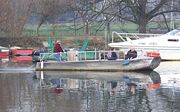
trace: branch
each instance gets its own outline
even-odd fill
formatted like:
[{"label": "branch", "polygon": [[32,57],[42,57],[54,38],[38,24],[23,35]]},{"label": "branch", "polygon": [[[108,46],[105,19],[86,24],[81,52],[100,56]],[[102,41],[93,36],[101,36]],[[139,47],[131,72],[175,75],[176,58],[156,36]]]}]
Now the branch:
[{"label": "branch", "polygon": [[149,19],[150,20],[155,17],[159,15],[161,15],[167,13],[176,12],[180,13],[180,10],[166,10],[168,11],[164,11],[158,12],[153,15],[149,16],[148,20]]},{"label": "branch", "polygon": [[154,9],[149,12],[148,11],[147,18],[150,18],[150,16],[157,12],[163,5],[169,1],[170,0],[161,0],[160,2]]}]

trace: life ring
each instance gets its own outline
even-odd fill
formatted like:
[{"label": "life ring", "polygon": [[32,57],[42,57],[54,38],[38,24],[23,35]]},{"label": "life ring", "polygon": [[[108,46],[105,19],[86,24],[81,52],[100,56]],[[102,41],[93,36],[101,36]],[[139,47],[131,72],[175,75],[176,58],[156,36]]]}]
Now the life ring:
[{"label": "life ring", "polygon": [[156,52],[152,51],[154,52],[147,52],[147,56],[152,57],[160,57],[160,53]]}]

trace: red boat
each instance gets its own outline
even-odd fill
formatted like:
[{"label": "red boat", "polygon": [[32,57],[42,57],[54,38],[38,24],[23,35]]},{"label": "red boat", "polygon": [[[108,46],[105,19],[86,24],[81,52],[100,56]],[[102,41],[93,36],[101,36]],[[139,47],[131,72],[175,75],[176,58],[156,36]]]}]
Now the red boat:
[{"label": "red boat", "polygon": [[14,56],[10,58],[11,61],[16,62],[28,61],[32,61],[32,56]]},{"label": "red boat", "polygon": [[8,58],[9,52],[9,50],[0,50],[0,57],[1,59],[5,59]]},{"label": "red boat", "polygon": [[6,52],[0,52],[0,58],[8,57],[8,54],[10,53]]},{"label": "red boat", "polygon": [[9,54],[11,56],[31,56],[32,55],[32,51],[35,49],[10,49]]}]

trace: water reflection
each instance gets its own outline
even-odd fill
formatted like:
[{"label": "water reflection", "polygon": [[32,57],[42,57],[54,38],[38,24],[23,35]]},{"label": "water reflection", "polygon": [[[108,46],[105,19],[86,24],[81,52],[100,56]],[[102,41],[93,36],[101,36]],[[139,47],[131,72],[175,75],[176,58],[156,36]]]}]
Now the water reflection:
[{"label": "water reflection", "polygon": [[0,95],[1,103],[0,108],[0,112],[54,112],[56,111],[67,112],[115,112],[120,111],[125,112],[138,111],[136,112],[152,111],[156,112],[159,111],[168,112],[178,110],[180,110],[178,105],[180,102],[179,98],[176,94],[173,96],[170,91],[173,88],[169,88],[163,89],[168,86],[164,85],[162,89],[160,83],[164,81],[157,72],[145,73],[113,73],[105,72],[107,73],[97,72],[98,73],[90,72],[44,72],[43,75],[44,75],[43,79],[40,79],[42,74],[39,72],[35,73],[0,73],[0,90],[1,88]]},{"label": "water reflection", "polygon": [[0,73],[30,73],[34,72],[35,68],[35,66],[36,65],[32,64],[32,62],[25,62],[27,61],[18,62],[6,61],[4,62],[0,61]]},{"label": "water reflection", "polygon": [[[150,110],[147,106],[146,101],[148,100],[146,92],[146,90],[152,91],[150,90],[156,90],[147,85],[151,84],[151,85],[155,84],[159,85],[159,86],[156,87],[159,88],[160,84],[161,80],[159,75],[157,72],[145,73],[137,73],[133,72],[127,73],[119,73],[121,72],[115,73],[110,73],[104,72],[106,73],[99,72],[95,73],[95,72],[44,72],[43,75],[44,75],[44,79],[40,81],[40,86],[47,89],[48,88],[57,95],[63,99],[59,103],[65,102],[63,106],[64,112],[67,108],[74,107],[70,109],[75,108],[77,112],[81,111],[84,112],[88,110],[88,111],[93,112],[102,112],[119,111],[117,110],[126,111],[136,111],[133,109],[137,108],[137,111],[141,111],[143,112],[145,111],[140,109],[143,108],[147,110]],[[37,78],[40,78],[42,74],[37,73]],[[146,105],[139,105],[142,103],[146,104]],[[96,106],[99,105],[98,107]]]},{"label": "water reflection", "polygon": [[179,65],[177,61],[175,68],[171,69],[165,69],[169,64],[169,67],[172,63],[163,65],[156,69],[158,71],[140,73],[132,72],[128,73],[118,72],[104,72],[106,73],[100,72],[36,72],[29,68],[33,68],[31,62],[30,64],[26,63],[16,64],[18,63],[6,63],[1,65],[0,74],[0,100],[1,98],[0,112],[143,112],[147,111],[158,112],[180,112],[180,73],[178,69]]}]

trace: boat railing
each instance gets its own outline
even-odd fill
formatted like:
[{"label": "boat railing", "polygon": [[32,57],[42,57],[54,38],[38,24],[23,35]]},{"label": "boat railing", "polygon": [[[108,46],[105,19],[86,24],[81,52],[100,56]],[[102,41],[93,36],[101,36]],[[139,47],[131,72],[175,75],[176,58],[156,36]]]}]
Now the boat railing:
[{"label": "boat railing", "polygon": [[[94,60],[108,60],[108,56],[110,52],[112,52],[112,51],[107,51],[102,50],[98,51],[94,50],[96,51],[80,51],[72,50],[74,51],[70,51],[62,53],[40,53],[40,61],[52,60],[57,61],[79,61]],[[124,53],[122,51],[113,51],[113,52],[116,52],[117,56],[117,59],[124,59]]]},{"label": "boat railing", "polygon": [[122,42],[130,40],[135,40],[140,38],[155,37],[163,34],[151,34],[137,33],[120,33],[113,31],[112,34],[111,42],[113,43],[114,42]]}]

